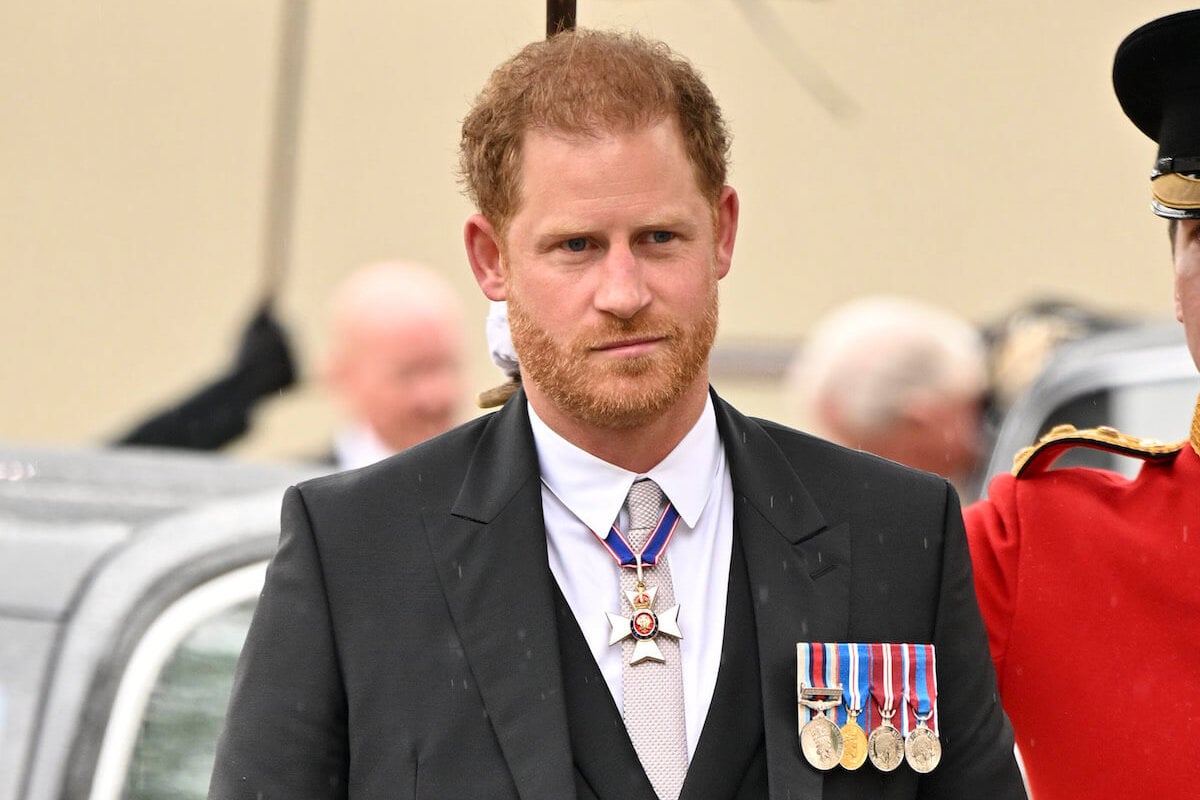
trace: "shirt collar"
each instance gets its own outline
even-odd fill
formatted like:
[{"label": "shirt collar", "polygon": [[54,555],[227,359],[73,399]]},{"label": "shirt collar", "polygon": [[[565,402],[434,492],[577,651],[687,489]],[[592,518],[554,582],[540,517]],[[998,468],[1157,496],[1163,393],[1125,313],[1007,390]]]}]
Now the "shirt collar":
[{"label": "shirt collar", "polygon": [[710,496],[724,459],[724,453],[718,432],[712,400],[710,395],[697,421],[676,447],[658,464],[645,473],[635,473],[609,463],[579,448],[554,432],[539,418],[531,405],[527,404],[543,483],[571,512],[593,531],[603,536],[615,522],[634,480],[645,476],[657,482],[689,528],[694,528]]},{"label": "shirt collar", "polygon": [[384,443],[370,427],[355,423],[344,428],[336,434],[334,446],[338,469],[350,469],[365,466],[393,455],[396,451]]}]

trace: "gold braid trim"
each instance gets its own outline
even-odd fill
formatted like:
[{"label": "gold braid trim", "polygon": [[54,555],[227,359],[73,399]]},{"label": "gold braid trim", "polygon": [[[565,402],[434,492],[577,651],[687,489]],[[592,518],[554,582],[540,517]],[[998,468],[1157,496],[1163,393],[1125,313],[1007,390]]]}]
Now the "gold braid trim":
[{"label": "gold braid trim", "polygon": [[[1159,460],[1174,457],[1188,442],[1183,441],[1167,445],[1158,440],[1141,438],[1127,434],[1108,426],[1089,429],[1076,429],[1073,425],[1065,424],[1056,426],[1035,444],[1018,452],[1014,459],[1013,474],[1018,477],[1034,475],[1047,469],[1063,452],[1078,446],[1150,460]],[[1200,441],[1200,424],[1194,415],[1191,432],[1193,447]]]},{"label": "gold braid trim", "polygon": [[1197,402],[1192,421],[1190,431],[1190,443],[1193,450],[1200,456],[1200,397],[1198,397]]}]

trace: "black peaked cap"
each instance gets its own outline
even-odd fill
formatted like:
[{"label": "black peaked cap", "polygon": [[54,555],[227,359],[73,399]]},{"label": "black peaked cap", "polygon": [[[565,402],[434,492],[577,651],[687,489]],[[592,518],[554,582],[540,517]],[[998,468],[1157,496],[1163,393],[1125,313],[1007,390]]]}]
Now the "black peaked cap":
[{"label": "black peaked cap", "polygon": [[[1138,128],[1159,145],[1156,173],[1200,173],[1200,10],[1191,10],[1159,18],[1140,27],[1127,36],[1117,49],[1113,70],[1114,88],[1123,111]],[[1163,216],[1193,216],[1193,213],[1170,213],[1171,208],[1155,208]]]}]

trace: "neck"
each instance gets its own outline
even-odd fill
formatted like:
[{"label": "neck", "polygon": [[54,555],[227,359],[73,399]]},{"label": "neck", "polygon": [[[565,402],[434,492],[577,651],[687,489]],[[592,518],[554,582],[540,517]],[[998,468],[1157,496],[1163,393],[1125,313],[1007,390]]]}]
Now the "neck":
[{"label": "neck", "polygon": [[693,427],[700,416],[707,400],[708,385],[706,373],[669,408],[648,423],[630,428],[618,428],[593,425],[565,413],[528,382],[525,387],[528,400],[537,414],[551,430],[581,449],[609,463],[635,473],[645,473],[665,459]]}]

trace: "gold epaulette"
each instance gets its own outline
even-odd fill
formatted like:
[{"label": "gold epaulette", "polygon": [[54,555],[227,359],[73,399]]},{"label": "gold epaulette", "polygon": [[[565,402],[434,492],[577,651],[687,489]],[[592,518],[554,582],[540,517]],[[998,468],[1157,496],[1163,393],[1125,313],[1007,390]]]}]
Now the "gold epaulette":
[{"label": "gold epaulette", "polygon": [[1074,447],[1084,447],[1149,460],[1158,460],[1174,457],[1187,444],[1187,440],[1167,445],[1158,440],[1131,436],[1109,426],[1086,429],[1076,429],[1072,424],[1056,425],[1035,444],[1019,451],[1014,458],[1013,475],[1019,477],[1037,474],[1048,468],[1064,452]]}]

